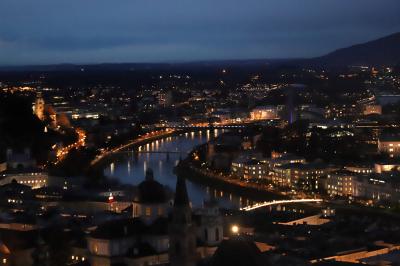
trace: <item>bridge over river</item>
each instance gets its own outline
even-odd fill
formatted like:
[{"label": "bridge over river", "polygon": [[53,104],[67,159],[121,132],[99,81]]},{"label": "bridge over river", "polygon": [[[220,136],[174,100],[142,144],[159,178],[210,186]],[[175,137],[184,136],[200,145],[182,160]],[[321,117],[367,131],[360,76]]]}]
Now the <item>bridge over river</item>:
[{"label": "bridge over river", "polygon": [[240,129],[255,125],[261,125],[272,124],[276,123],[277,120],[265,119],[260,119],[258,120],[248,120],[239,122],[219,123],[201,123],[197,124],[179,125],[160,125],[156,126],[157,128],[162,129],[186,130],[190,130],[221,129]]}]

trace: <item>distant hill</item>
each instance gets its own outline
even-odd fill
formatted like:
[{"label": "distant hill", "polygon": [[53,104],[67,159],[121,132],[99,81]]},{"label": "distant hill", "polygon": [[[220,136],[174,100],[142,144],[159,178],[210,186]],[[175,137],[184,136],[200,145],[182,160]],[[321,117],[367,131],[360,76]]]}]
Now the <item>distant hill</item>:
[{"label": "distant hill", "polygon": [[341,66],[360,65],[389,66],[393,66],[400,63],[400,32],[382,38],[365,43],[352,46],[345,48],[339,49],[324,56],[304,61],[309,65],[317,65],[331,67]]},{"label": "distant hill", "polygon": [[114,63],[92,64],[64,64],[42,65],[14,66],[0,66],[0,72],[27,71],[41,71],[45,72],[60,71],[70,72],[93,71],[154,71],[200,69],[217,69],[223,67],[232,67],[244,69],[257,69],[267,67],[287,66],[294,67],[302,66],[329,67],[344,67],[358,65],[381,66],[400,66],[400,32],[379,39],[345,48],[339,49],[321,57],[297,59],[259,59],[237,60],[211,60],[205,61],[158,63]]},{"label": "distant hill", "polygon": [[245,59],[241,60],[220,60],[198,61],[182,62],[160,63],[111,63],[89,64],[61,64],[39,65],[4,66],[0,66],[0,72],[29,71],[50,72],[54,71],[75,72],[79,72],[108,71],[174,71],[210,69],[220,69],[224,67],[247,68],[247,69],[263,67],[277,64],[279,65],[285,62],[291,62],[292,59]]}]

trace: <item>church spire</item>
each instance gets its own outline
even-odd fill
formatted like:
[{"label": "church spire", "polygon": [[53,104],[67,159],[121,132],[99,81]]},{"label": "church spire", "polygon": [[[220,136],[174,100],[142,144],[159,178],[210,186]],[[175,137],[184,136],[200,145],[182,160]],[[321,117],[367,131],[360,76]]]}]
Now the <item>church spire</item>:
[{"label": "church spire", "polygon": [[170,243],[169,248],[169,258],[171,266],[195,266],[197,257],[196,250],[196,227],[192,220],[192,213],[189,201],[185,180],[184,178],[178,176],[176,186],[175,196],[171,219],[169,223],[169,238]]},{"label": "church spire", "polygon": [[174,203],[174,207],[178,207],[178,206],[182,207],[186,206],[190,206],[189,201],[186,185],[185,179],[183,177],[179,177],[178,175],[176,186]]}]

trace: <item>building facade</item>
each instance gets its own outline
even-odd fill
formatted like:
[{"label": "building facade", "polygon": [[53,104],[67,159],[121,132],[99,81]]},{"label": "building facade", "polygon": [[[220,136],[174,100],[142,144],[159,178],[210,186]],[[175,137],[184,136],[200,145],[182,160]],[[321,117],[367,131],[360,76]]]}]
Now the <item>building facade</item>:
[{"label": "building facade", "polygon": [[275,119],[279,119],[278,110],[279,109],[275,106],[259,106],[255,108],[250,112],[250,116],[251,120],[262,120]]},{"label": "building facade", "polygon": [[381,153],[388,154],[391,158],[400,156],[400,137],[396,136],[389,136],[385,137],[380,137],[378,140],[378,151]]}]

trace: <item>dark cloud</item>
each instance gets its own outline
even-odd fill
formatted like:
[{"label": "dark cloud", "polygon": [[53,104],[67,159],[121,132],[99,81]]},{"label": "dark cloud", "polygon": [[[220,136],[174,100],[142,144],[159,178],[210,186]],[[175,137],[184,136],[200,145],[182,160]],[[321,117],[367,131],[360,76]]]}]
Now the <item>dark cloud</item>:
[{"label": "dark cloud", "polygon": [[247,0],[203,0],[199,1],[185,0],[56,0],[0,0],[0,64],[17,64],[79,62],[85,63],[131,61],[153,61],[244,58],[265,57],[270,58],[316,56],[340,47],[366,41],[392,33],[400,30],[400,1],[396,0]]}]

